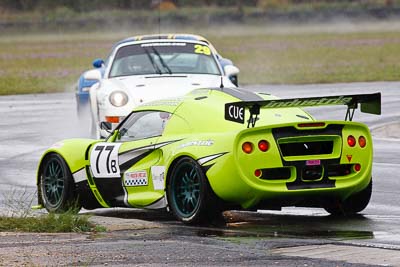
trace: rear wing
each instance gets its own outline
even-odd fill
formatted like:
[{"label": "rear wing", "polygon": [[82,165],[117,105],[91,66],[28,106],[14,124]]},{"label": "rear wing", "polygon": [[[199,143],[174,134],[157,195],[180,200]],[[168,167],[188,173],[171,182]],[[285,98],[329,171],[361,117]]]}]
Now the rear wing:
[{"label": "rear wing", "polygon": [[250,113],[247,127],[254,127],[261,108],[275,109],[280,108],[291,108],[295,107],[299,108],[306,107],[327,106],[332,105],[347,105],[347,110],[345,120],[352,121],[355,111],[358,107],[359,103],[361,112],[379,115],[381,114],[381,93],[374,93],[372,94],[344,95],[334,96],[311,97],[307,98],[280,99],[276,100],[246,101],[233,102],[225,104],[225,119],[231,121],[244,124],[245,120],[245,111],[247,107]]}]

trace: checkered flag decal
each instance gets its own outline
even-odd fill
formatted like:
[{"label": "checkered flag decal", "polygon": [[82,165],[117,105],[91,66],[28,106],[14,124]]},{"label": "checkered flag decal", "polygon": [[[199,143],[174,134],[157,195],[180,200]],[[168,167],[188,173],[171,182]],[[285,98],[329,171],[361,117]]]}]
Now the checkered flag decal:
[{"label": "checkered flag decal", "polygon": [[147,185],[147,179],[143,179],[143,178],[141,179],[125,179],[125,186],[143,186]]},{"label": "checkered flag decal", "polygon": [[135,171],[133,172],[129,172],[125,173],[124,178],[124,185],[127,186],[146,186],[148,185],[148,181],[147,172],[145,171]]}]

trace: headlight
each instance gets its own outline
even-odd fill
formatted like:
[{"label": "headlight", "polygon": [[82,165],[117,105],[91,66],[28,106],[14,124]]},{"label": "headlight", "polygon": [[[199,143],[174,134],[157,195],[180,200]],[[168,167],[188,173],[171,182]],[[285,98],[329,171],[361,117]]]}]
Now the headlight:
[{"label": "headlight", "polygon": [[128,101],[128,95],[125,93],[121,91],[116,91],[112,93],[111,93],[109,97],[109,102],[110,100],[111,104],[117,107],[120,107],[126,105]]}]

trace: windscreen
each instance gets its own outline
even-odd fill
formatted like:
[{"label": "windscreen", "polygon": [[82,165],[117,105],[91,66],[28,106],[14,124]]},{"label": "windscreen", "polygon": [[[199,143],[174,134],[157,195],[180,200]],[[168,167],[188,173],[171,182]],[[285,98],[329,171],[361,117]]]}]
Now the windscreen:
[{"label": "windscreen", "polygon": [[220,71],[213,55],[208,45],[202,44],[179,42],[154,42],[152,43],[147,43],[131,45],[122,47],[117,51],[112,64],[109,77],[114,77],[134,75],[163,74],[202,74],[221,75]]}]

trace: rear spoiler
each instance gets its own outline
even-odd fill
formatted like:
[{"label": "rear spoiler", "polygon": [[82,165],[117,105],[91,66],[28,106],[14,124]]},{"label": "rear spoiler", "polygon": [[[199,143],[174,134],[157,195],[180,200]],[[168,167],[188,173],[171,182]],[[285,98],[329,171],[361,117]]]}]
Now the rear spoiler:
[{"label": "rear spoiler", "polygon": [[345,120],[349,120],[352,121],[355,111],[358,107],[359,103],[361,112],[379,115],[381,114],[381,93],[374,93],[372,94],[345,95],[333,96],[328,96],[304,98],[283,99],[273,100],[249,101],[243,101],[227,103],[225,105],[225,119],[231,121],[244,124],[245,120],[245,109],[248,107],[250,114],[247,127],[254,127],[261,108],[275,109],[280,108],[295,108],[336,105],[347,105],[347,110]]}]

